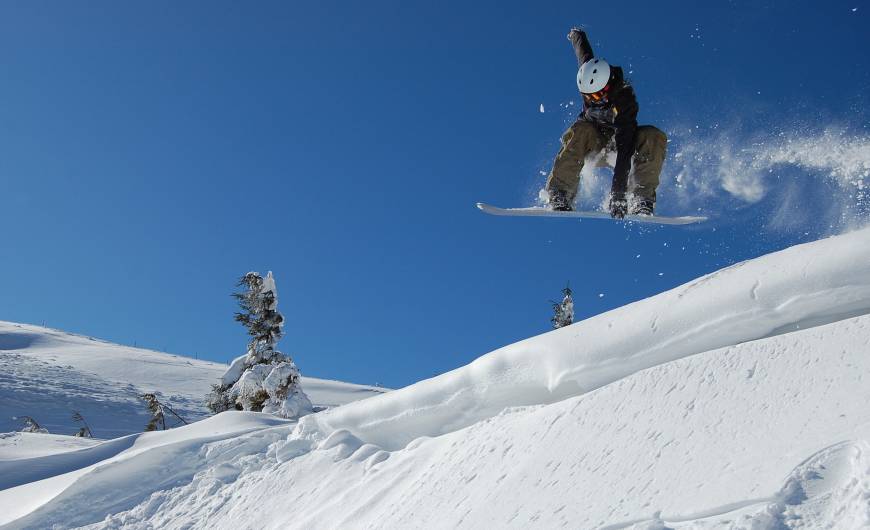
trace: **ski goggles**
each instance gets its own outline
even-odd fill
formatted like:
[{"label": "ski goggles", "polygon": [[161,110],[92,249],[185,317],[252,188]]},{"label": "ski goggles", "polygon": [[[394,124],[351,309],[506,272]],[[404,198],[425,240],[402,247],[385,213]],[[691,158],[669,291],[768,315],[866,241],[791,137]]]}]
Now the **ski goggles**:
[{"label": "ski goggles", "polygon": [[595,103],[605,101],[607,98],[607,94],[609,90],[609,85],[606,85],[604,88],[596,92],[590,93],[584,93],[583,96],[586,101],[595,102]]}]

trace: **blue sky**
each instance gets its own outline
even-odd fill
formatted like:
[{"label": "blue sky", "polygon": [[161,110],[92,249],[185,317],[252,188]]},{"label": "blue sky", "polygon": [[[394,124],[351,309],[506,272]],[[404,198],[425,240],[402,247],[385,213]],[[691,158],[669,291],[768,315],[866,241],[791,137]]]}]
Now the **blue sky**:
[{"label": "blue sky", "polygon": [[[850,198],[825,175],[831,169],[779,164],[763,175],[763,195],[749,200],[707,163],[682,189],[675,182],[688,153],[706,149],[741,153],[788,137],[813,139],[832,126],[849,138],[866,138],[870,3],[854,2],[631,2],[603,3],[590,10],[575,2],[286,2],[6,3],[0,7],[0,216],[2,224],[0,319],[41,324],[116,341],[224,362],[244,352],[244,331],[232,321],[234,281],[248,270],[274,270],[287,323],[282,349],[293,355],[304,374],[398,387],[462,365],[494,348],[548,330],[551,301],[570,280],[580,319],[652,295],[728,264],[839,230],[816,210],[828,212]],[[700,209],[714,219],[696,227],[650,229],[605,222],[494,218],[478,213],[473,204],[529,205],[558,146],[558,136],[576,114],[575,59],[565,35],[572,25],[585,26],[598,54],[627,69],[640,99],[640,122],[656,124],[673,136],[658,203],[661,213],[688,214]],[[834,82],[820,82],[819,65],[836,73]]]}]

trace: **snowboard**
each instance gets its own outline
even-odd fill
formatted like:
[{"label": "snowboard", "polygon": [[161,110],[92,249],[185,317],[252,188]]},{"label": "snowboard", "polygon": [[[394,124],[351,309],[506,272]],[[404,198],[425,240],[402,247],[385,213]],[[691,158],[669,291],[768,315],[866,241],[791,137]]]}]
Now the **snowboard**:
[{"label": "snowboard", "polygon": [[[609,213],[597,211],[554,211],[547,208],[539,207],[509,208],[502,208],[482,203],[477,203],[477,207],[482,211],[490,215],[503,216],[561,217],[568,218],[613,219]],[[681,225],[697,223],[707,220],[705,216],[693,216],[671,217],[658,216],[626,215],[622,221],[644,223],[668,225]]]}]

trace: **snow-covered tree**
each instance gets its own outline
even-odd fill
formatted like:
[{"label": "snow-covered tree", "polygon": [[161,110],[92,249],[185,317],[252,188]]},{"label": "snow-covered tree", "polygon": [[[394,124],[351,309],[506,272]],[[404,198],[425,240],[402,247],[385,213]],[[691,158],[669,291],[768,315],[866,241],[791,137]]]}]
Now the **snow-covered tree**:
[{"label": "snow-covered tree", "polygon": [[214,413],[218,413],[236,408],[234,399],[227,390],[223,384],[211,384],[211,391],[206,397],[205,406]]},{"label": "snow-covered tree", "polygon": [[73,421],[77,422],[82,423],[82,427],[79,428],[79,431],[74,434],[75,437],[81,437],[92,438],[93,436],[89,426],[86,421],[83,415],[78,411],[74,411],[72,417]]},{"label": "snow-covered tree", "polygon": [[237,284],[245,290],[233,294],[242,310],[235,314],[235,320],[246,327],[250,338],[246,354],[235,359],[222,377],[221,383],[212,387],[212,392],[207,396],[206,403],[209,409],[216,413],[231,409],[269,412],[289,418],[301,416],[312,411],[311,402],[301,388],[299,371],[292,359],[277,349],[277,344],[283,335],[284,318],[277,309],[278,297],[274,278],[270,270],[264,279],[258,272],[248,272]]},{"label": "snow-covered tree", "polygon": [[554,329],[556,329],[567,326],[572,324],[574,320],[574,310],[572,292],[569,285],[567,285],[562,291],[563,298],[561,302],[551,302],[554,311],[554,315],[551,319],[552,324]]},{"label": "snow-covered tree", "polygon": [[45,428],[40,425],[35,419],[29,416],[22,416],[12,419],[18,419],[23,421],[23,426],[20,432],[37,433],[43,433],[47,434],[49,431]]},{"label": "snow-covered tree", "polygon": [[151,416],[145,429],[146,431],[167,430],[166,414],[167,412],[174,417],[174,423],[169,426],[177,426],[181,424],[187,425],[189,423],[166,403],[160,401],[156,393],[146,393],[140,396],[145,402]]},{"label": "snow-covered tree", "polygon": [[142,398],[145,402],[151,416],[148,423],[145,428],[146,431],[153,431],[162,429],[166,429],[164,412],[155,394],[151,393],[142,394]]}]

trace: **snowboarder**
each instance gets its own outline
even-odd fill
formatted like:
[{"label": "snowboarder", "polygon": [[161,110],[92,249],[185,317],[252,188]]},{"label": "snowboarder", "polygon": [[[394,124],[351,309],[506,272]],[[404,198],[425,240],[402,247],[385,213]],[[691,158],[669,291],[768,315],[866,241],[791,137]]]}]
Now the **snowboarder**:
[{"label": "snowboarder", "polygon": [[[600,160],[604,161],[606,152],[616,151],[616,159],[608,207],[611,217],[622,219],[628,213],[638,215],[653,215],[659,178],[666,152],[667,136],[659,129],[651,125],[638,126],[636,120],[639,107],[632,87],[624,77],[621,66],[611,66],[603,59],[595,57],[585,32],[581,29],[572,28],[567,37],[572,43],[580,66],[577,76],[578,87],[583,97],[583,110],[575,122],[561,137],[561,148],[556,157],[546,184],[549,208],[558,211],[572,211],[581,173],[587,155],[600,154]],[[630,208],[627,199],[630,171],[633,165],[633,173]]]}]

